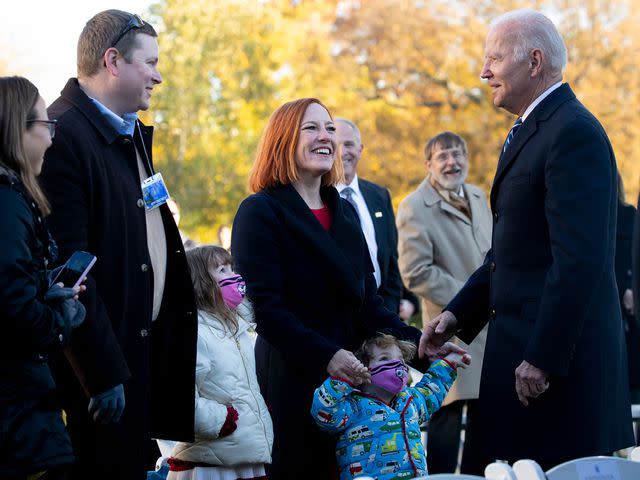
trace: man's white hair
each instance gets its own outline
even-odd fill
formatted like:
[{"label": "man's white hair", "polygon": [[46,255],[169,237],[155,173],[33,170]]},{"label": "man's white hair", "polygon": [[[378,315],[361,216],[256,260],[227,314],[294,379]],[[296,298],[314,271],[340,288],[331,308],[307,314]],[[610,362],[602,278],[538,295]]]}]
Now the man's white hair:
[{"label": "man's white hair", "polygon": [[567,51],[563,39],[552,21],[542,13],[529,9],[521,9],[505,13],[492,21],[490,27],[493,28],[510,22],[513,26],[508,30],[512,36],[514,57],[518,60],[525,60],[534,49],[541,49],[547,58],[552,73],[562,73],[567,63]]},{"label": "man's white hair", "polygon": [[341,122],[351,127],[355,134],[357,140],[360,145],[362,144],[361,139],[361,135],[359,130],[355,123],[350,120],[343,118],[339,117],[335,117],[335,122]]}]

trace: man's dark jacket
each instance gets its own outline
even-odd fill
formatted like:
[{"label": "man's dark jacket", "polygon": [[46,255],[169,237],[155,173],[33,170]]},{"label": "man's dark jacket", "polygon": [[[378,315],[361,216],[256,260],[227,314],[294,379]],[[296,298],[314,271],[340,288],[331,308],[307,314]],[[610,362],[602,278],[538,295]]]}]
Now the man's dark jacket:
[{"label": "man's dark jacket", "polygon": [[634,308],[636,323],[640,325],[640,299],[640,195],[639,195],[636,209],[633,229],[632,246],[632,285],[634,301]]},{"label": "man's dark jacket", "polygon": [[[80,460],[76,477],[97,478],[139,479],[146,468],[145,461],[153,437],[188,441],[193,439],[195,367],[197,325],[196,307],[184,251],[177,228],[166,204],[160,207],[167,241],[166,283],[159,316],[152,324],[153,274],[148,249],[144,209],[134,143],[143,156],[143,144],[151,157],[153,128],[141,126],[142,138],[136,130],[134,140],[117,132],[80,88],[76,79],[71,79],[49,110],[49,117],[58,120],[56,136],[46,155],[42,181],[53,209],[48,223],[60,249],[62,262],[77,249],[97,255],[97,261],[86,282],[87,290],[80,296],[88,312],[84,324],[74,332],[66,355],[68,362],[58,361],[55,365],[56,380],[63,394],[73,443]],[[100,426],[87,418],[88,398],[123,383],[126,405],[123,419],[116,425]]]},{"label": "man's dark jacket", "polygon": [[616,278],[626,339],[630,389],[640,389],[640,328],[633,313],[628,313],[623,305],[622,300],[625,291],[633,288],[632,275],[632,245],[634,225],[637,210],[633,206],[619,201],[618,206],[616,241],[615,266]]},{"label": "man's dark jacket", "polygon": [[402,298],[403,286],[398,265],[398,252],[397,248],[398,238],[391,198],[388,190],[364,179],[358,178],[358,183],[371,217],[373,223],[378,251],[377,255],[381,276],[381,283],[377,293],[383,298],[386,308],[394,312],[398,312],[400,299]]},{"label": "man's dark jacket", "polygon": [[[613,151],[604,129],[576,98],[566,83],[553,92],[536,107],[517,133],[499,162],[490,197],[494,220],[492,246],[483,264],[446,308],[455,314],[463,331],[458,335],[468,343],[489,320],[489,327],[481,380],[478,419],[482,443],[489,458],[514,461],[520,458],[531,458],[543,463],[592,455],[603,455],[633,445],[627,375],[625,343],[614,270],[617,198],[617,170]],[[549,373],[550,388],[526,407],[519,402],[515,390],[515,370],[524,360]]]}]

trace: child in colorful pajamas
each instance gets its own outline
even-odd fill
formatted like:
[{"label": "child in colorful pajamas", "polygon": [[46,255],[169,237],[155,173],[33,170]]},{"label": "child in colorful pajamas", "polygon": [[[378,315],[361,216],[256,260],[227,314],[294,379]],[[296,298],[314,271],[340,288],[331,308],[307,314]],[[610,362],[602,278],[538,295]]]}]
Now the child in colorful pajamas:
[{"label": "child in colorful pajamas", "polygon": [[368,368],[371,375],[371,383],[357,387],[342,379],[329,377],[315,392],[311,412],[321,430],[337,436],[336,454],[341,480],[353,479],[362,476],[370,476],[380,480],[411,478],[427,475],[426,453],[421,442],[420,425],[428,420],[439,407],[456,377],[456,369],[470,364],[471,358],[468,354],[459,354],[447,349],[450,353],[433,363],[418,383],[412,387],[406,387],[409,374],[406,363],[412,359],[416,350],[416,346],[386,334],[380,334],[364,342],[355,355]]}]

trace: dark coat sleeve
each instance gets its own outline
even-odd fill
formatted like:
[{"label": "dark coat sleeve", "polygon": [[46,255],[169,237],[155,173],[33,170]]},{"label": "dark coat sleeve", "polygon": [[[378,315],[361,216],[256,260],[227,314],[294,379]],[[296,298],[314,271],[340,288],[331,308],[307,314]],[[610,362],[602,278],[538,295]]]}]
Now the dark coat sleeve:
[{"label": "dark coat sleeve", "polygon": [[490,265],[493,251],[489,250],[485,257],[483,263],[470,277],[462,288],[443,310],[447,310],[454,314],[458,322],[459,331],[455,334],[469,345],[473,340],[486,324],[489,319],[490,291]]},{"label": "dark coat sleeve", "polygon": [[247,294],[253,305],[258,334],[282,353],[285,358],[302,358],[313,369],[326,375],[326,367],[333,356],[341,348],[307,326],[288,308],[283,289],[283,266],[286,252],[282,252],[279,236],[287,233],[265,196],[255,195],[248,198],[240,205],[233,224],[232,249],[236,269],[245,278],[247,285]]},{"label": "dark coat sleeve", "polygon": [[383,189],[383,193],[385,204],[387,230],[389,243],[388,247],[389,253],[389,261],[386,280],[381,286],[378,293],[383,297],[386,308],[394,312],[399,312],[399,302],[402,297],[403,291],[403,285],[398,266],[398,237],[390,194],[388,190]]},{"label": "dark coat sleeve", "polygon": [[596,290],[602,279],[607,274],[606,267],[609,263],[602,260],[612,257],[611,233],[609,225],[615,225],[615,219],[609,217],[617,211],[611,208],[611,199],[614,198],[612,173],[615,169],[605,134],[591,118],[579,114],[574,120],[562,126],[551,139],[545,169],[545,212],[553,261],[547,273],[542,293],[539,311],[524,356],[526,361],[552,374],[566,375],[585,320],[591,308],[590,302],[599,300],[599,296]]},{"label": "dark coat sleeve", "polygon": [[0,255],[0,315],[4,329],[5,341],[10,343],[10,350],[26,353],[46,352],[59,349],[65,345],[69,337],[70,329],[63,317],[61,307],[49,306],[41,301],[43,292],[39,292],[39,274],[34,268],[36,264],[29,243],[29,237],[35,238],[32,222],[34,217],[24,199],[16,192],[4,187],[0,187],[0,203],[4,212],[0,215],[0,239],[2,239],[2,255]]},{"label": "dark coat sleeve", "polygon": [[[92,154],[82,145],[73,145],[69,143],[69,136],[58,135],[46,154],[41,180],[52,208],[52,212],[48,219],[48,224],[60,249],[60,260],[64,261],[76,250],[88,250],[89,240],[89,226],[92,213],[89,164]],[[90,397],[124,382],[131,376],[123,353],[115,335],[105,306],[97,291],[96,284],[90,273],[85,283],[87,289],[80,298],[87,311],[84,323],[73,332],[71,343],[65,354],[75,373]]]}]

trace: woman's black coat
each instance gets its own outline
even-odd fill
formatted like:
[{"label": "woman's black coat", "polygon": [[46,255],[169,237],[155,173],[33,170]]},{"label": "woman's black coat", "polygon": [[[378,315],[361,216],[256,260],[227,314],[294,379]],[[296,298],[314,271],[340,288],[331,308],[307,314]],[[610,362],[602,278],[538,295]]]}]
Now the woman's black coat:
[{"label": "woman's black coat", "polygon": [[330,469],[335,457],[333,442],[317,430],[309,414],[313,392],[327,376],[327,364],[339,349],[355,351],[364,339],[377,331],[389,329],[398,336],[417,342],[421,333],[417,329],[407,326],[393,313],[384,308],[382,299],[376,295],[376,285],[367,247],[353,211],[333,187],[323,187],[320,195],[333,213],[333,224],[327,233],[295,189],[290,185],[265,190],[248,197],[240,206],[233,225],[232,248],[236,269],[245,279],[249,298],[253,304],[259,337],[256,346],[257,370],[262,392],[272,412],[275,434],[272,465],[269,474],[270,478],[284,479],[303,474],[305,478],[330,478]]},{"label": "woman's black coat", "polygon": [[55,258],[54,246],[45,227],[42,215],[16,175],[0,166],[0,252],[0,319],[4,339],[0,354],[0,478],[29,474],[71,463],[74,459],[70,440],[62,420],[61,410],[57,403],[54,383],[47,361],[47,354],[66,346],[70,333],[61,308],[48,306],[42,299],[48,288],[46,266]]}]

